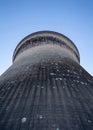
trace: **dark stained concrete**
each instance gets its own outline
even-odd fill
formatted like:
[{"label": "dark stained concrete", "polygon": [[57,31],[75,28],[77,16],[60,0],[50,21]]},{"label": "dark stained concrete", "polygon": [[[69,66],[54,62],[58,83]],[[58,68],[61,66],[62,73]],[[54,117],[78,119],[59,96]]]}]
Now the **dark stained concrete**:
[{"label": "dark stained concrete", "polygon": [[[5,80],[5,78],[4,74],[2,79],[0,82],[0,130],[93,130],[93,79],[81,66],[77,64],[67,60],[62,60],[64,61],[54,62],[48,63],[38,64],[31,66],[29,65],[21,67],[19,74],[17,73],[13,76]],[[8,78],[9,73],[11,73],[12,69],[10,69],[6,74]]]},{"label": "dark stained concrete", "polygon": [[[93,130],[93,77],[79,65],[79,53],[77,49],[73,43],[66,37],[57,33],[49,32],[42,32],[40,33],[36,33],[27,37],[20,42],[15,50],[13,58],[14,63],[5,73],[0,76],[0,130]],[[33,37],[39,40],[39,44],[34,38],[35,46],[36,47],[32,47],[32,42],[30,42]],[[66,44],[57,46],[60,39]],[[40,40],[42,34],[44,37],[44,41]],[[28,47],[28,39],[31,46]],[[53,36],[51,40],[49,36]],[[47,35],[48,36],[48,41],[46,38]],[[56,39],[56,41],[53,40]]]}]

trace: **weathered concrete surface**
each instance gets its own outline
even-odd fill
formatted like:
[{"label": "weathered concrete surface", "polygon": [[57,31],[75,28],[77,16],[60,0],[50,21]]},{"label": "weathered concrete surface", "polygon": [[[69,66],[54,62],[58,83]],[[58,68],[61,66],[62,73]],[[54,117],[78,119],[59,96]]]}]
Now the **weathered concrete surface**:
[{"label": "weathered concrete surface", "polygon": [[31,50],[31,49],[26,50],[18,55],[14,63],[0,78],[0,130],[93,130],[93,77],[87,72],[76,62],[76,58],[68,51],[59,47],[59,46],[43,45],[45,46],[40,46],[36,47]]}]

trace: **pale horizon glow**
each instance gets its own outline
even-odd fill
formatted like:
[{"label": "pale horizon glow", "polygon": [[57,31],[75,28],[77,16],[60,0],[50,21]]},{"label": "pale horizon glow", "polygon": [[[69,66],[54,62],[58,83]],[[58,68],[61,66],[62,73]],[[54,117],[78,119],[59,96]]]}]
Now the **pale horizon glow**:
[{"label": "pale horizon glow", "polygon": [[93,16],[92,18],[93,12],[93,1],[91,0],[46,0],[48,1],[40,0],[39,1],[33,0],[35,1],[29,0],[13,0],[15,1],[9,0],[1,0],[0,3],[0,29],[1,33],[0,38],[0,75],[8,69],[12,64],[12,58],[14,50],[18,43],[26,36],[34,32],[46,30],[55,31],[60,33],[66,36],[72,40],[78,49],[80,54],[80,65],[89,73],[93,76],[93,58],[92,60],[93,54],[93,28],[92,30],[93,24]]}]

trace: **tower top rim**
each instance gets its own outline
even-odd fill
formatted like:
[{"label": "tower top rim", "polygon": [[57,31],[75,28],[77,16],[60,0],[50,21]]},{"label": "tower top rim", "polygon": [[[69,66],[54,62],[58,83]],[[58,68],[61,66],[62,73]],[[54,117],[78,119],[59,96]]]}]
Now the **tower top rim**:
[{"label": "tower top rim", "polygon": [[46,34],[51,35],[49,36],[54,35],[56,37],[57,36],[61,38],[59,39],[64,38],[69,42],[73,45],[71,46],[74,46],[76,50],[78,56],[78,60],[80,63],[80,55],[78,50],[76,46],[71,39],[66,36],[65,35],[55,31],[43,30],[44,31],[40,31],[34,32],[28,35],[21,40],[16,47],[13,54],[13,63],[15,59],[15,57],[19,47],[24,44],[24,42],[31,38],[35,36],[37,36],[41,34],[44,34],[42,35]]}]

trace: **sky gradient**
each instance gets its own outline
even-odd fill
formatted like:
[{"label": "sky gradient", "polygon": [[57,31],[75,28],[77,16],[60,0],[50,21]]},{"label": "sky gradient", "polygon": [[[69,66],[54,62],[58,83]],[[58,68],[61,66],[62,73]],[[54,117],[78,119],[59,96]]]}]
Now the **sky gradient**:
[{"label": "sky gradient", "polygon": [[46,30],[55,31],[64,34],[74,42],[78,49],[80,54],[80,63],[93,77],[93,1],[91,0],[0,0],[0,33],[1,31],[0,40],[0,76],[12,63],[12,58],[13,52],[17,44],[26,36],[34,32],[39,31]]}]

